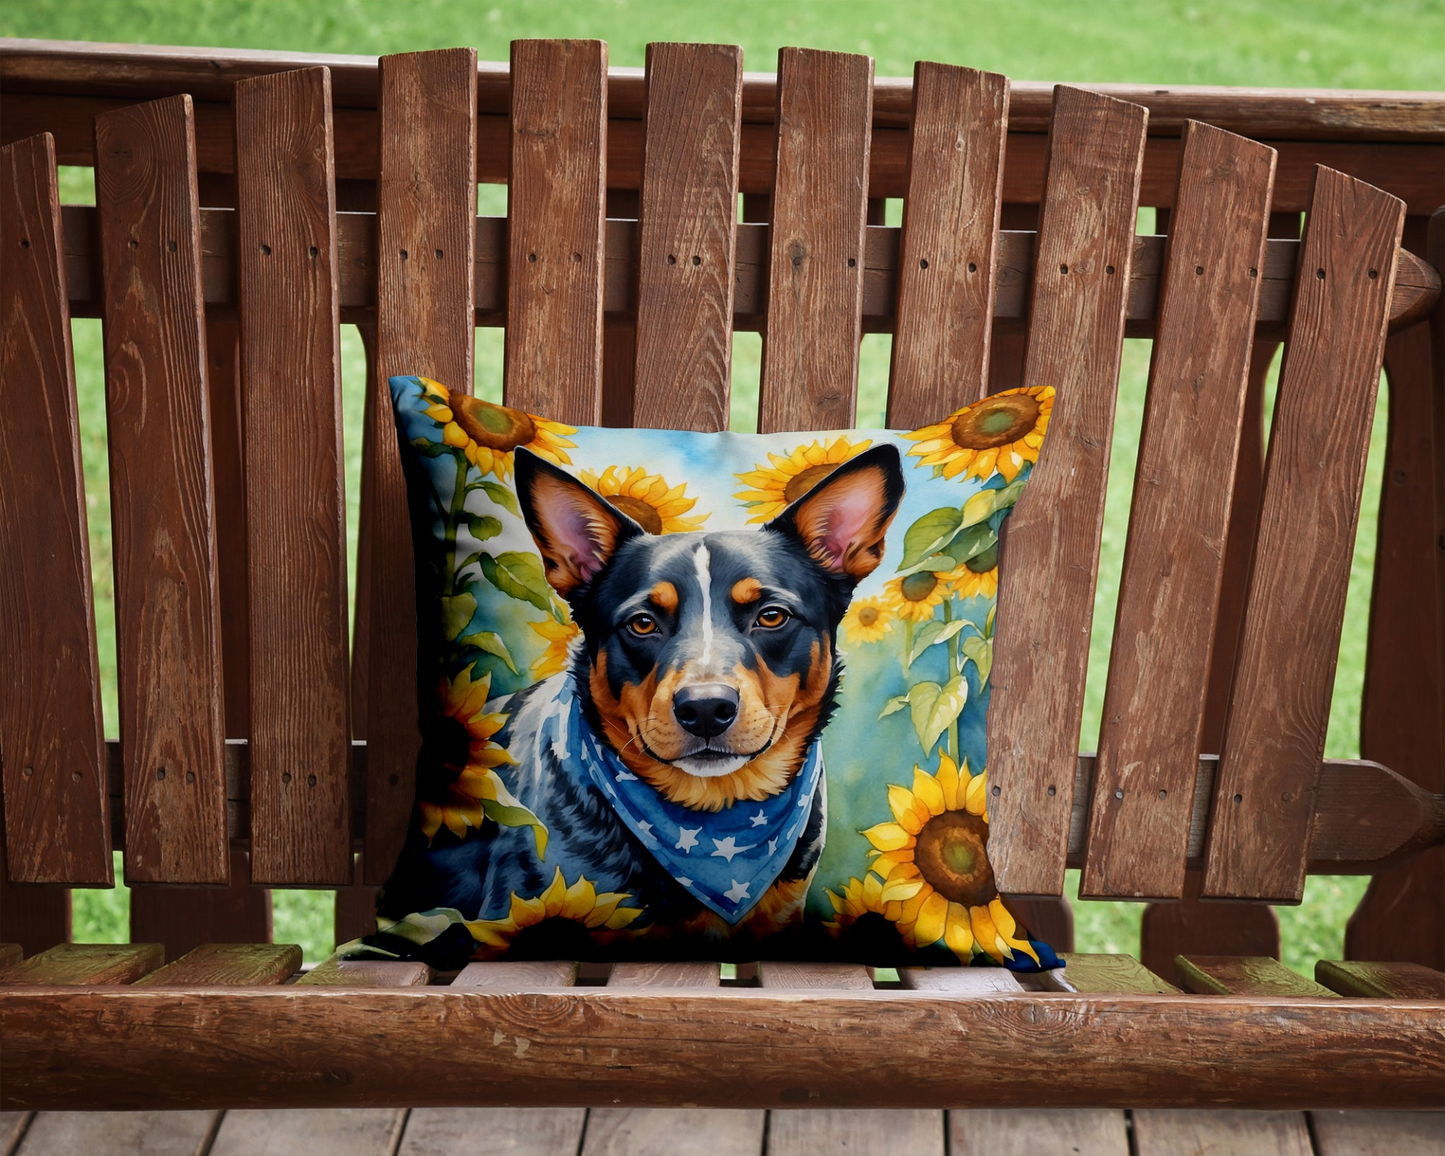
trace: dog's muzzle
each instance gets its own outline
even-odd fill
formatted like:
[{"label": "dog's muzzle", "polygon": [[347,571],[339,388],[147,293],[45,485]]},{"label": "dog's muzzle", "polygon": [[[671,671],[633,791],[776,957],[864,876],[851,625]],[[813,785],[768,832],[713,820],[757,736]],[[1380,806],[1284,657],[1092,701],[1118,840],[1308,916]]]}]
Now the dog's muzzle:
[{"label": "dog's muzzle", "polygon": [[677,722],[683,729],[705,741],[722,734],[731,726],[738,716],[739,696],[735,688],[719,683],[691,685],[678,689],[673,696],[673,713]]}]

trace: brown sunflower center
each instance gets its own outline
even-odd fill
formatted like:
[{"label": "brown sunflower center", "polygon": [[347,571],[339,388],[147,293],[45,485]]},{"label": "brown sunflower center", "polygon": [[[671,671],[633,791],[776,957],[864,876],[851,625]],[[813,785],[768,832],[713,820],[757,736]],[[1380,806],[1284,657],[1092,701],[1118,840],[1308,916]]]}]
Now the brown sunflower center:
[{"label": "brown sunflower center", "polygon": [[625,495],[615,495],[605,498],[611,505],[633,519],[649,534],[661,534],[663,529],[661,517],[657,510],[645,500]]},{"label": "brown sunflower center", "polygon": [[904,577],[900,584],[900,590],[904,599],[911,602],[921,602],[926,600],[934,591],[939,581],[936,573],[932,571],[919,571]]},{"label": "brown sunflower center", "polygon": [[536,438],[536,426],[528,414],[452,391],[449,395],[449,403],[456,422],[472,441],[481,446],[504,452],[529,443]]},{"label": "brown sunflower center", "polygon": [[837,463],[825,463],[811,466],[789,479],[785,487],[784,494],[786,502],[790,504],[808,492],[837,468]]},{"label": "brown sunflower center", "polygon": [[953,421],[950,432],[952,440],[961,448],[980,450],[1001,447],[1017,440],[1035,428],[1041,409],[1037,400],[1028,394],[1011,394],[987,398],[959,415]]},{"label": "brown sunflower center", "polygon": [[983,574],[995,568],[998,563],[998,548],[996,543],[984,551],[966,560],[965,567],[971,572],[977,574]]},{"label": "brown sunflower center", "polygon": [[469,762],[472,737],[463,723],[451,715],[441,715],[432,720],[426,739],[423,760],[455,770],[459,773]]},{"label": "brown sunflower center", "polygon": [[584,924],[575,920],[558,917],[550,917],[519,931],[510,944],[506,955],[511,959],[590,959],[596,952],[590,934]]},{"label": "brown sunflower center", "polygon": [[871,627],[875,625],[880,617],[878,609],[872,606],[865,606],[859,612],[857,618],[860,625],[864,627]]},{"label": "brown sunflower center", "polygon": [[984,905],[996,896],[997,890],[985,848],[988,827],[983,820],[964,811],[947,811],[930,819],[918,834],[913,861],[926,882],[948,899],[966,905]]}]

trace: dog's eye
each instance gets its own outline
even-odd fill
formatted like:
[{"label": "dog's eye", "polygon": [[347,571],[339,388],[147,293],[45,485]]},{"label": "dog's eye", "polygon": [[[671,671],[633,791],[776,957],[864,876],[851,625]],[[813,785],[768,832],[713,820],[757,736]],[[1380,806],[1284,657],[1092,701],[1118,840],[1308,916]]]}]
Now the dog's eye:
[{"label": "dog's eye", "polygon": [[657,621],[649,614],[639,614],[628,620],[626,625],[635,635],[644,636],[655,633],[658,626]]},{"label": "dog's eye", "polygon": [[769,606],[762,609],[757,615],[756,624],[761,627],[771,629],[780,627],[787,622],[790,617],[789,612],[781,607],[775,606]]}]

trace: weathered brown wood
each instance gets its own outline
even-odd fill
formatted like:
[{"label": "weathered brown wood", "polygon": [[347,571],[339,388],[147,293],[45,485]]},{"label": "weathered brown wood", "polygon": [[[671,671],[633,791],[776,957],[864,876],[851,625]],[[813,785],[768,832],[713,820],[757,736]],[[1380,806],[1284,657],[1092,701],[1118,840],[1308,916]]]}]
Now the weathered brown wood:
[{"label": "weathered brown wood", "polygon": [[1071,1156],[1130,1156],[1127,1122],[1123,1111],[1100,1109],[1021,1109],[1009,1110],[981,1108],[949,1111],[948,1117],[951,1156],[1039,1156],[1043,1153],[1067,1153]]},{"label": "weathered brown wood", "polygon": [[598,1107],[588,1111],[581,1156],[756,1156],[763,1151],[767,1113],[758,1109],[646,1109]]},{"label": "weathered brown wood", "polygon": [[[366,857],[365,851],[358,851],[355,856],[352,886],[337,888],[333,916],[334,940],[337,945],[344,944],[376,931],[376,918],[377,898],[380,888],[365,884],[363,867]],[[358,825],[353,821],[353,830]]]},{"label": "weathered brown wood", "polygon": [[1049,443],[1010,522],[1006,551],[1011,578],[1000,590],[997,643],[989,717],[991,856],[999,887],[1005,893],[1058,895],[1062,890],[1075,756],[1082,707],[1094,589],[1147,115],[1143,108],[1061,85],[1056,91],[1046,196],[1041,211],[1031,294],[1030,327],[1023,374],[1025,385],[1056,388]]},{"label": "weathered brown wood", "polygon": [[[215,522],[221,648],[226,738],[248,739],[250,735],[250,639],[244,458],[242,446],[243,422],[240,376],[239,321],[213,310],[207,312],[205,328],[206,376],[210,398],[211,470],[216,511],[222,512]],[[202,252],[203,271],[209,261],[208,253]]]},{"label": "weathered brown wood", "polygon": [[638,235],[635,373],[632,416],[636,426],[717,431],[728,425],[737,212],[739,125],[743,77],[741,48],[718,45],[652,44],[647,49],[648,106]]},{"label": "weathered brown wood", "polygon": [[223,680],[214,496],[207,450],[210,436],[193,123],[188,95],[111,112],[96,120],[96,198],[102,256],[106,385],[121,738],[126,772],[127,882],[226,883],[229,869],[225,811]]},{"label": "weathered brown wood", "polygon": [[826,1152],[853,1153],[907,1153],[911,1156],[943,1156],[945,1149],[945,1124],[943,1111],[924,1109],[842,1109],[775,1110],[770,1113],[767,1150],[770,1156],[806,1156]]},{"label": "weathered brown wood", "polygon": [[270,890],[250,883],[249,855],[242,847],[230,846],[231,883],[223,887],[192,887],[161,884],[141,884],[130,887],[130,939],[135,942],[156,942],[164,945],[168,958],[177,959],[203,944],[240,942],[265,943],[272,939],[272,906]]},{"label": "weathered brown wood", "polygon": [[1313,1156],[1303,1112],[1247,1112],[1182,1109],[1138,1110],[1132,1113],[1136,1156],[1191,1156],[1195,1153],[1259,1152],[1277,1156]]},{"label": "weathered brown wood", "polygon": [[15,1152],[21,1139],[24,1135],[33,1119],[34,1114],[26,1112],[0,1112],[0,1150],[10,1156]]},{"label": "weathered brown wood", "polygon": [[79,1153],[124,1153],[128,1156],[169,1156],[205,1152],[223,1113],[216,1111],[195,1110],[178,1112],[111,1112],[61,1111],[37,1113],[26,1132],[22,1146],[15,1150],[14,1156],[75,1156]]},{"label": "weathered brown wood", "polygon": [[1195,123],[1186,128],[1156,334],[1095,769],[1088,856],[1079,889],[1082,897],[1182,897],[1187,832],[1203,724],[1211,639],[1221,585],[1233,472],[1244,415],[1260,270],[1264,260],[1274,152],[1238,136]]},{"label": "weathered brown wood", "polygon": [[509,179],[509,232],[504,396],[506,404],[574,424],[597,424],[600,418],[605,204],[604,159],[607,145],[606,46],[601,41],[522,40],[512,43],[511,132]]},{"label": "weathered brown wood", "polygon": [[[1381,357],[1391,285],[1404,214],[1403,203],[1363,183],[1321,168],[1301,251],[1301,270],[1292,311],[1289,352],[1282,370],[1267,462],[1260,525],[1212,815],[1203,895],[1298,902],[1302,896],[1309,824],[1313,812]],[[1327,407],[1305,393],[1305,382],[1332,398]]]},{"label": "weathered brown wood", "polygon": [[420,743],[416,711],[416,609],[409,512],[388,383],[390,375],[421,374],[469,395],[473,376],[473,302],[476,207],[476,52],[471,48],[383,57],[379,65],[381,132],[377,227],[377,323],[375,365],[367,396],[363,488],[369,537],[366,825],[365,883],[382,884],[403,844],[415,792],[415,765]]},{"label": "weathered brown wood", "polygon": [[671,963],[619,962],[612,967],[606,986],[625,988],[663,987],[668,988],[714,988],[720,985],[719,965],[712,963]]},{"label": "weathered brown wood", "polygon": [[118,984],[130,983],[164,963],[163,948],[158,944],[60,944],[34,955],[0,973],[0,987]]},{"label": "weathered brown wood", "polygon": [[71,938],[71,897],[69,889],[57,884],[26,884],[8,882],[5,870],[0,870],[0,939],[19,945],[26,954],[34,954]]},{"label": "weathered brown wood", "polygon": [[24,953],[20,944],[12,943],[0,943],[0,969],[6,968],[20,961]]},{"label": "weathered brown wood", "polygon": [[0,656],[8,688],[0,707],[7,860],[10,880],[23,883],[60,882],[112,885],[113,875],[104,774],[104,751],[85,498],[79,448],[74,375],[53,141],[47,134],[0,148],[0,410],[6,417],[0,424]]},{"label": "weathered brown wood", "polygon": [[480,1151],[489,1150],[516,1156],[574,1156],[580,1149],[587,1115],[584,1108],[457,1108],[435,1109],[413,1109],[408,1115],[397,1156],[475,1156]]},{"label": "weathered brown wood", "polygon": [[213,985],[233,986],[282,983],[301,968],[302,956],[300,946],[268,943],[239,944],[207,944],[192,950],[183,956],[136,981],[141,986],[191,987]]},{"label": "weathered brown wood", "polygon": [[1445,973],[1418,964],[1406,962],[1385,962],[1329,961],[1317,961],[1315,971],[1316,979],[1325,986],[1342,995],[1368,998],[1445,1000]]},{"label": "weathered brown wood", "polygon": [[407,1122],[407,1112],[392,1108],[335,1108],[294,1111],[233,1111],[226,1113],[207,1156],[286,1156],[303,1152],[311,1156],[392,1156],[401,1133]]},{"label": "weathered brown wood", "polygon": [[914,97],[908,179],[898,267],[897,320],[893,345],[887,422],[890,428],[917,429],[987,393],[1005,146],[1009,112],[1009,80],[1002,75],[919,61],[914,70]]},{"label": "weathered brown wood", "polygon": [[551,987],[571,987],[576,979],[578,966],[575,962],[561,961],[502,961],[487,963],[470,963],[451,981],[451,987],[520,991]]},{"label": "weathered brown wood", "polygon": [[295,982],[299,985],[317,986],[405,988],[428,985],[432,978],[432,969],[424,963],[409,961],[341,960],[333,956],[308,971]]},{"label": "weathered brown wood", "polygon": [[758,979],[760,987],[774,989],[849,990],[864,991],[873,990],[873,981],[867,968],[856,964],[803,963],[787,961],[765,961],[759,964]]},{"label": "weathered brown wood", "polygon": [[1330,997],[1334,992],[1298,974],[1271,957],[1181,955],[1175,960],[1176,970],[1186,991],[1207,994],[1237,994]]},{"label": "weathered brown wood", "polygon": [[1316,1156],[1437,1156],[1445,1147],[1445,1112],[1400,1112],[1315,1110],[1310,1113]]},{"label": "weathered brown wood", "polygon": [[[770,266],[759,398],[759,430],[851,428],[854,418],[865,259],[864,244],[873,66],[871,57],[785,47],[779,54],[777,157],[778,180],[771,193]],[[817,205],[828,205],[827,213],[817,213]]]},{"label": "weathered brown wood", "polygon": [[1265,904],[1206,902],[1201,900],[1203,871],[1192,864],[1186,872],[1183,897],[1177,901],[1147,904],[1142,918],[1140,957],[1145,966],[1161,975],[1176,977],[1175,959],[1180,955],[1211,953],[1278,958],[1281,952],[1279,921],[1273,908]]},{"label": "weathered brown wood", "polygon": [[1062,979],[1069,985],[1065,990],[1081,993],[1177,993],[1179,989],[1157,975],[1131,956],[1118,954],[1070,953],[1061,956],[1067,964],[1060,977],[1057,972],[1048,974]]},{"label": "weathered brown wood", "polygon": [[965,995],[1017,992],[1023,990],[1013,973],[1001,968],[977,967],[906,967],[898,970],[899,978],[904,989]]},{"label": "weathered brown wood", "polygon": [[341,437],[335,227],[329,77],[322,69],[243,81],[237,85],[235,106],[238,165],[238,243],[244,397],[251,644],[252,796],[252,879],[261,883],[344,884],[351,878],[345,509]]}]

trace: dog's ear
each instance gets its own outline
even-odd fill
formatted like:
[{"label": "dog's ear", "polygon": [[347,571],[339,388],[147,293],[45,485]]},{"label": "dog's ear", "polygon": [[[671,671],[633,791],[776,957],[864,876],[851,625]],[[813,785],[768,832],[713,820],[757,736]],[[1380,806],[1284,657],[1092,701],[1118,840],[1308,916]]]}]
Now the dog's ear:
[{"label": "dog's ear", "polygon": [[885,534],[903,495],[904,483],[899,454],[895,446],[886,444],[871,448],[840,466],[763,528],[796,537],[823,568],[858,582],[872,572],[882,560]]},{"label": "dog's ear", "polygon": [[564,599],[593,578],[610,560],[621,543],[644,532],[640,526],[583,484],[525,448],[516,449],[514,459],[517,490],[525,520],[543,558],[547,580]]}]

